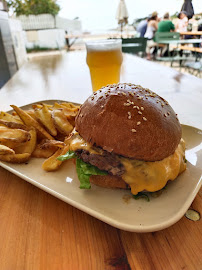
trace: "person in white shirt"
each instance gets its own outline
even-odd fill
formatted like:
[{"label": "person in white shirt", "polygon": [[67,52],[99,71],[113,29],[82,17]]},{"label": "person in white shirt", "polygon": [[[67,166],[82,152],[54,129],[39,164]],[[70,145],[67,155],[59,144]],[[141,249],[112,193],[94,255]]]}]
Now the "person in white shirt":
[{"label": "person in white shirt", "polygon": [[187,15],[185,11],[183,11],[179,13],[178,18],[178,19],[175,26],[176,32],[185,32],[187,31],[188,21]]},{"label": "person in white shirt", "polygon": [[153,12],[150,18],[148,19],[148,23],[146,32],[144,36],[146,39],[147,37],[147,49],[146,47],[147,59],[150,60],[151,60],[151,54],[150,52],[151,48],[155,47],[156,45],[156,44],[153,39],[158,28],[158,16],[157,12]]}]

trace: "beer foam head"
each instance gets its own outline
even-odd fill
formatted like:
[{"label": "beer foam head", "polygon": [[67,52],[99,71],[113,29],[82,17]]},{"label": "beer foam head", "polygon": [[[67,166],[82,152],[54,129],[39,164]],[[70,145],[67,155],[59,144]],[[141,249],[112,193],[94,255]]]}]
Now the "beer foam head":
[{"label": "beer foam head", "polygon": [[110,39],[106,40],[95,40],[86,42],[86,45],[87,51],[103,51],[114,50],[121,49],[122,41],[121,39]]}]

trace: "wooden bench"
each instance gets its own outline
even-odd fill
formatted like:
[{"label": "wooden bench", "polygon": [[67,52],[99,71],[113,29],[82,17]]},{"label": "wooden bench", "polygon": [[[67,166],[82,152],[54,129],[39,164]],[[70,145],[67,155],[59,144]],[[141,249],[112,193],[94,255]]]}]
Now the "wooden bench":
[{"label": "wooden bench", "polygon": [[202,48],[195,47],[191,47],[183,45],[179,46],[178,45],[178,49],[183,50],[195,52],[202,53]]}]

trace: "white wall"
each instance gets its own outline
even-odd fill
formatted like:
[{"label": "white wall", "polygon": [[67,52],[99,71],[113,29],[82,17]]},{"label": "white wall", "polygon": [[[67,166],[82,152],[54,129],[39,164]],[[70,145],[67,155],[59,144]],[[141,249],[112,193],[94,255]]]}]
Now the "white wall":
[{"label": "white wall", "polygon": [[9,19],[9,23],[13,42],[15,54],[18,67],[19,69],[27,60],[26,48],[25,46],[24,35],[20,21],[15,19]]},{"label": "white wall", "polygon": [[66,46],[65,37],[65,31],[62,29],[47,29],[47,30],[27,31],[25,33],[26,47],[30,49],[36,47],[37,45],[37,47],[53,49],[59,49],[64,48],[65,44]]},{"label": "white wall", "polygon": [[81,21],[77,20],[72,20],[64,18],[58,16],[54,16],[50,14],[43,14],[39,15],[31,15],[27,16],[23,15],[16,17],[21,21],[23,29],[24,30],[37,30],[52,29],[56,28],[58,29],[62,29],[72,33],[72,32],[81,33],[82,30]]}]

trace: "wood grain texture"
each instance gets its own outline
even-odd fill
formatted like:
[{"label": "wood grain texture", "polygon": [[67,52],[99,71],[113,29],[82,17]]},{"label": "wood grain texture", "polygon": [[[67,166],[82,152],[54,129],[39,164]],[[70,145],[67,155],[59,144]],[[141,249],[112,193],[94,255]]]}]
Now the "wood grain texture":
[{"label": "wood grain texture", "polygon": [[[202,219],[196,222],[189,220],[184,216],[181,220],[171,227],[158,232],[139,234],[120,231],[121,239],[129,261],[131,269],[158,270],[164,269],[165,270],[176,270],[180,269],[187,270],[202,270]],[[202,213],[202,190],[201,188],[190,208],[197,210],[200,213]]]},{"label": "wood grain texture", "polygon": [[[202,270],[202,220],[195,222],[189,220],[184,217],[176,224],[165,230],[153,233],[141,234],[125,232],[114,228],[82,212],[44,192],[0,167],[0,270],[68,270],[131,270]],[[0,91],[0,110],[9,110],[9,104],[14,103],[18,106],[45,99],[63,99],[78,102],[83,102],[91,92],[90,78],[88,68],[85,62],[85,52],[77,52],[53,57],[38,59],[23,66],[19,71]],[[178,114],[180,121],[184,124],[195,126],[202,129],[201,112],[201,102],[202,98],[201,85],[201,80],[189,75],[183,75],[169,68],[158,65],[130,55],[124,55],[124,60],[122,68],[121,81],[135,83],[151,89],[166,98]],[[192,208],[202,213],[202,188],[192,204]]]},{"label": "wood grain texture", "polygon": [[1,168],[0,169],[0,248],[0,260],[1,264],[0,269],[10,270],[17,269],[21,270],[48,269],[56,269],[60,270],[73,269],[110,269],[129,269],[126,256],[119,235],[119,230],[112,227],[82,212],[46,193]]},{"label": "wood grain texture", "polygon": [[[163,269],[173,270],[177,269],[198,270],[202,270],[202,220],[195,222],[189,220],[184,217],[177,223],[169,228],[158,232],[141,234],[126,232],[116,229],[82,212],[46,193],[1,168],[0,173],[0,255],[1,269],[24,269],[28,270],[39,269],[110,269],[127,270],[131,269],[158,270]],[[201,189],[191,207],[197,211],[202,212],[202,191]]]}]

